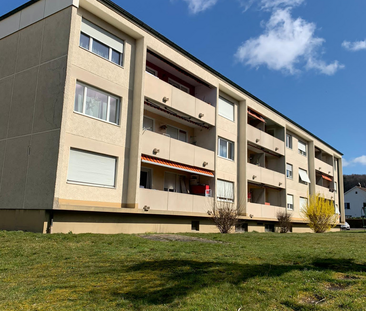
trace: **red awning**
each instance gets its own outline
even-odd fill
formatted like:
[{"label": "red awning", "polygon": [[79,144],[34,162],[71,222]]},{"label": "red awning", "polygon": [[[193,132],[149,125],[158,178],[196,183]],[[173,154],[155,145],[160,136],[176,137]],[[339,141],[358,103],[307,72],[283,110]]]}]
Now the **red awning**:
[{"label": "red awning", "polygon": [[260,121],[265,123],[265,120],[259,115],[258,115],[252,111],[250,110],[248,110],[248,114],[257,119],[260,120]]},{"label": "red awning", "polygon": [[202,175],[210,177],[214,177],[214,173],[211,171],[187,165],[166,160],[148,156],[146,155],[141,155],[141,159],[143,163],[148,163],[160,166],[173,168],[178,170],[185,171],[191,173]]},{"label": "red awning", "polygon": [[331,180],[333,179],[325,175],[322,175],[322,178],[329,181],[333,181]]}]

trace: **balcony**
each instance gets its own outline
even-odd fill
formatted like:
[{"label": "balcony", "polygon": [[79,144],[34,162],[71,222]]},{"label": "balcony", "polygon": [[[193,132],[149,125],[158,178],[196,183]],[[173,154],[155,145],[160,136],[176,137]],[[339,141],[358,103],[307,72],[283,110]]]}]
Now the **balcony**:
[{"label": "balcony", "polygon": [[252,215],[251,217],[255,219],[256,218],[263,218],[277,220],[277,212],[280,211],[284,211],[284,208],[282,207],[270,205],[252,203],[248,202],[246,208],[246,216],[248,216]]},{"label": "balcony", "polygon": [[332,191],[327,187],[318,185],[315,185],[315,192],[321,194],[325,198],[329,200],[335,200],[335,198],[337,195],[337,193]]},{"label": "balcony", "polygon": [[[159,78],[148,73],[145,73],[145,96],[157,102],[165,105],[185,114],[193,117],[202,122],[204,122],[212,126],[215,126],[215,107],[183,91],[159,79]],[[164,102],[162,98],[167,98],[168,100]]]},{"label": "balcony", "polygon": [[248,141],[265,148],[276,153],[280,155],[284,155],[284,142],[277,138],[253,126],[248,124],[247,127],[247,137]]},{"label": "balcony", "polygon": [[[142,137],[141,153],[147,155],[175,162],[214,171],[214,163],[215,155],[213,151],[206,149],[184,142],[169,137],[161,134],[146,130],[143,132]],[[202,166],[204,162],[208,162],[206,166]],[[154,153],[154,150],[159,150],[159,153]]]},{"label": "balcony", "polygon": [[280,188],[284,189],[285,187],[285,175],[262,167],[261,166],[248,163],[247,166],[247,180],[256,183],[269,185],[278,188]]},{"label": "balcony", "polygon": [[334,173],[333,166],[317,158],[315,158],[315,169],[320,172],[327,175],[333,176],[333,171]]},{"label": "balcony", "polygon": [[207,211],[212,209],[212,198],[208,197],[179,193],[140,188],[140,201],[139,205],[142,209],[145,205],[149,207],[151,211],[157,210],[162,211],[180,212],[193,213],[199,213],[207,215]]}]

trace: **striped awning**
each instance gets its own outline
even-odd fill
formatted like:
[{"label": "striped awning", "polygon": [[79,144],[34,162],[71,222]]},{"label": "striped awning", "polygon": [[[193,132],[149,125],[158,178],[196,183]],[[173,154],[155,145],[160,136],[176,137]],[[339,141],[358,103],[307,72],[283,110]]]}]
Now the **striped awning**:
[{"label": "striped awning", "polygon": [[214,177],[214,173],[211,171],[179,163],[173,162],[171,161],[158,158],[145,155],[141,155],[141,159],[143,163],[148,163],[164,167],[173,168],[178,170],[201,175],[210,177]]}]

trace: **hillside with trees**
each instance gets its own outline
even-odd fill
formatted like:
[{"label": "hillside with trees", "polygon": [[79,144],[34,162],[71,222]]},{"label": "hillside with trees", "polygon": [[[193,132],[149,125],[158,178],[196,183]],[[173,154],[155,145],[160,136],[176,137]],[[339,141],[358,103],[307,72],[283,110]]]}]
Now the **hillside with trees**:
[{"label": "hillside with trees", "polygon": [[366,175],[363,175],[353,174],[351,175],[345,175],[343,176],[344,182],[344,192],[345,192],[352,188],[360,183],[362,187],[365,187],[366,189]]}]

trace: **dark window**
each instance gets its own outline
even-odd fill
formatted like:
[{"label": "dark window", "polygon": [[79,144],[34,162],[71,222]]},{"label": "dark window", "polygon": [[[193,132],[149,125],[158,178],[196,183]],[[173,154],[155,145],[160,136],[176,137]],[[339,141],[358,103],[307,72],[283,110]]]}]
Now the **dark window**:
[{"label": "dark window", "polygon": [[345,203],[345,209],[350,209],[350,203]]},{"label": "dark window", "polygon": [[246,223],[240,223],[236,225],[235,228],[235,232],[248,232],[248,224]]},{"label": "dark window", "polygon": [[265,224],[265,232],[274,232],[275,230],[274,224]]},{"label": "dark window", "polygon": [[199,231],[199,221],[192,221],[191,224],[191,230],[194,231]]}]

